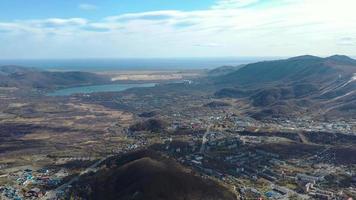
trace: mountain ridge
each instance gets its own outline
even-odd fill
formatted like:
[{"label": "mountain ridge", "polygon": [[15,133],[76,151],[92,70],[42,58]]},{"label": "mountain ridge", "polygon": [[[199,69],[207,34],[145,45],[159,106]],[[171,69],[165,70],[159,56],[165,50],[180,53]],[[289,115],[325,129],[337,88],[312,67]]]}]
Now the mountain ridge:
[{"label": "mountain ridge", "polygon": [[[333,117],[342,116],[350,116],[356,113],[356,60],[346,56],[340,55],[335,55],[323,58],[309,55],[304,55],[281,60],[266,61],[249,64],[238,70],[228,74],[216,77],[210,79],[218,89],[214,95],[219,98],[230,98],[245,99],[252,107],[256,107],[263,110],[270,110],[266,113],[280,113],[281,116],[300,112],[297,110],[312,110],[311,113],[322,113],[319,115],[327,115],[328,112],[333,113],[339,113]],[[308,101],[309,106],[303,108],[302,104],[297,102]],[[345,105],[350,111],[345,113]],[[316,111],[317,107],[321,110]],[[281,113],[282,109],[285,112]]]},{"label": "mountain ridge", "polygon": [[0,87],[11,87],[26,88],[45,89],[43,90],[58,88],[75,86],[82,85],[100,84],[111,83],[110,79],[104,76],[98,75],[93,73],[76,71],[60,72],[47,71],[41,70],[34,68],[29,68],[20,66],[12,65],[6,65],[4,66],[0,66]]},{"label": "mountain ridge", "polygon": [[[349,71],[355,71],[356,67],[356,60],[346,56],[332,56],[324,58],[307,55],[303,56],[294,57],[282,60],[266,61],[249,64],[234,72],[215,78],[215,83],[220,84],[228,83],[237,84],[251,85],[251,82],[270,83],[281,80],[288,81],[297,81],[309,79],[313,79],[321,81],[325,81],[326,79],[335,78],[335,73],[338,73],[347,77]],[[316,79],[315,75],[323,75],[322,79]],[[334,63],[330,63],[331,60]]]}]

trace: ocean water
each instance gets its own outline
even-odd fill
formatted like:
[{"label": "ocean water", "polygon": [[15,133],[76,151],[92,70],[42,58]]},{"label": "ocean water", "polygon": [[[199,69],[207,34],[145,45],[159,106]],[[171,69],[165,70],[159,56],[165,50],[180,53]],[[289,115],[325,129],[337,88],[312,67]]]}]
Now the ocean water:
[{"label": "ocean water", "polygon": [[57,90],[53,92],[47,94],[47,96],[69,96],[73,94],[88,94],[98,92],[114,92],[123,91],[131,88],[144,87],[153,87],[157,84],[153,83],[145,83],[143,84],[117,84],[101,85],[87,86],[77,87],[62,89]]},{"label": "ocean water", "polygon": [[234,66],[251,63],[259,61],[277,59],[270,57],[240,57],[238,58],[176,58],[168,59],[170,58],[158,59],[26,59],[0,60],[0,65],[15,65],[27,67],[33,67],[45,70],[72,71],[87,71],[91,72],[100,71],[108,71],[131,70],[170,70],[203,69],[210,69],[223,66]]}]

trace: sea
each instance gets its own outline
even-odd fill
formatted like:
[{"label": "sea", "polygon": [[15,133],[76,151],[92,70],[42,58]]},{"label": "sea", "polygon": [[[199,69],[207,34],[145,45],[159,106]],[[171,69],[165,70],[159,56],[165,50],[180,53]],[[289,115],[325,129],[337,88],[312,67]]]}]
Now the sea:
[{"label": "sea", "polygon": [[0,60],[0,66],[5,65],[13,65],[36,68],[44,70],[57,71],[86,71],[90,72],[107,71],[118,71],[155,70],[188,70],[211,69],[223,66],[235,66],[261,61],[278,59],[275,57],[228,57],[226,58],[154,58],[146,59],[142,58],[114,59],[12,59]]}]

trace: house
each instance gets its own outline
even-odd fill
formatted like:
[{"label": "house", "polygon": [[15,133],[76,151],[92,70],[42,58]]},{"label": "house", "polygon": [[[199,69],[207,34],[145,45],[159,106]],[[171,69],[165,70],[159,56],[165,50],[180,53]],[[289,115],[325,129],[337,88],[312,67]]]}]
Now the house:
[{"label": "house", "polygon": [[321,181],[324,180],[324,177],[320,177],[312,176],[304,174],[297,174],[296,179],[297,180],[304,182],[308,182],[313,183],[315,184],[317,181]]},{"label": "house", "polygon": [[43,191],[42,193],[41,189],[37,188],[32,188],[32,189],[28,191],[25,195],[27,197],[42,197],[43,195]]}]

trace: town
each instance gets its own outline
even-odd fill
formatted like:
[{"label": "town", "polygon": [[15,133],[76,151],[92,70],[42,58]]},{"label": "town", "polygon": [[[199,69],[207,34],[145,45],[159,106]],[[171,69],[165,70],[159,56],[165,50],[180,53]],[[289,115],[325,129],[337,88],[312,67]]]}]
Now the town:
[{"label": "town", "polygon": [[[188,121],[173,114],[175,120],[165,130],[171,134],[162,133],[153,135],[148,131],[134,131],[127,129],[120,133],[112,134],[123,134],[127,141],[135,141],[130,144],[120,147],[111,146],[103,157],[82,157],[56,158],[56,167],[41,168],[37,169],[29,168],[19,169],[18,171],[1,174],[2,179],[6,176],[7,184],[0,187],[1,199],[47,199],[65,197],[66,190],[70,190],[70,184],[83,174],[95,171],[103,166],[103,161],[113,155],[118,155],[139,149],[149,148],[161,152],[182,164],[199,172],[200,176],[210,178],[228,185],[232,187],[240,199],[255,199],[259,198],[276,199],[343,199],[356,196],[355,165],[343,152],[330,146],[318,143],[318,139],[313,137],[324,137],[312,134],[315,132],[321,132],[338,131],[341,142],[343,137],[350,138],[349,144],[345,143],[343,145],[352,145],[356,139],[354,135],[350,134],[353,130],[350,124],[335,123],[330,126],[322,123],[310,122],[310,127],[300,120],[296,122],[289,120],[259,122],[250,118],[244,118],[234,115],[230,115],[225,112],[202,118]],[[299,145],[298,149],[292,150],[288,146],[294,146]],[[1,168],[8,168],[5,164]],[[335,142],[340,139],[336,137]]]}]

